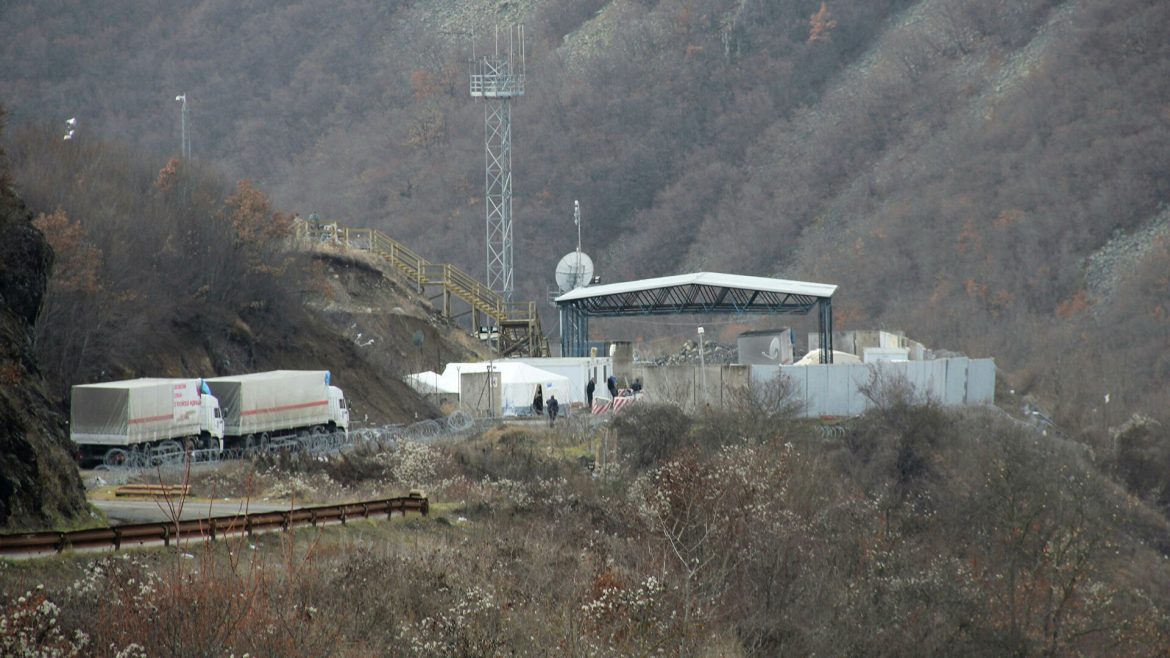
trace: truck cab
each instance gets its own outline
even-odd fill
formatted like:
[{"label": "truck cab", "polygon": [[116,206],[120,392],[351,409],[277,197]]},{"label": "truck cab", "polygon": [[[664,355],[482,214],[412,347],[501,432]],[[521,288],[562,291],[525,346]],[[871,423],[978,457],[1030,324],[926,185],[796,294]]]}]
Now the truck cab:
[{"label": "truck cab", "polygon": [[201,447],[206,448],[214,448],[222,451],[224,446],[224,433],[225,425],[218,399],[213,395],[205,393],[200,396],[199,424],[201,437],[209,444]]},{"label": "truck cab", "polygon": [[340,388],[335,386],[328,386],[329,406],[329,414],[330,422],[336,425],[338,429],[345,430],[348,434],[349,416],[349,412],[344,394]]}]

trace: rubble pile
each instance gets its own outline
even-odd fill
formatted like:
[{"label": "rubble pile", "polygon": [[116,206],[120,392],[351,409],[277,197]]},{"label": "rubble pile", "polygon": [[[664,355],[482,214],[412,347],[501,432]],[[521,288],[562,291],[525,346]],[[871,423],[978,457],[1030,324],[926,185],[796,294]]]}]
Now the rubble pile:
[{"label": "rubble pile", "polygon": [[699,342],[688,340],[677,353],[655,357],[650,361],[657,366],[682,365],[700,365],[701,361],[707,365],[719,365],[736,363],[738,351],[736,345],[728,345],[704,340],[702,360],[700,357]]}]

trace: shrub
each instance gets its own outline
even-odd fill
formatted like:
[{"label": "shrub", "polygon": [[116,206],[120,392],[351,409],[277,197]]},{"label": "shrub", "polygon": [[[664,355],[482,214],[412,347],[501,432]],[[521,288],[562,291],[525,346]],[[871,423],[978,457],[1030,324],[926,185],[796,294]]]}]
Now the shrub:
[{"label": "shrub", "polygon": [[689,442],[688,435],[692,421],[681,409],[672,405],[637,404],[630,407],[614,419],[612,427],[617,439],[619,452],[629,465],[639,470],[663,461]]},{"label": "shrub", "polygon": [[1148,418],[1136,416],[1114,431],[1115,458],[1117,474],[1131,493],[1162,506],[1170,506],[1170,435],[1162,425]]},{"label": "shrub", "polygon": [[727,406],[723,408],[708,408],[698,415],[691,433],[696,442],[707,450],[713,450],[730,443],[745,441],[763,442],[786,435],[793,429],[796,418],[797,405],[792,394],[791,382],[787,377],[780,376],[764,384],[731,389]]}]

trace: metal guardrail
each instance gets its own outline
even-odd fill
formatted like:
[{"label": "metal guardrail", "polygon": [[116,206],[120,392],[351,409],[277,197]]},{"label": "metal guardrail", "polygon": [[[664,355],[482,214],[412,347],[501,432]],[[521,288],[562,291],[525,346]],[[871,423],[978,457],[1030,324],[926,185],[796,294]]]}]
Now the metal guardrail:
[{"label": "metal guardrail", "polygon": [[366,519],[383,514],[389,519],[396,511],[404,516],[409,512],[417,512],[424,516],[429,513],[429,500],[425,497],[399,497],[370,501],[298,508],[285,511],[272,511],[169,522],[136,524],[63,532],[48,532],[0,535],[0,556],[30,556],[61,553],[68,550],[105,549],[120,550],[126,546],[137,546],[161,543],[165,546],[186,539],[217,539],[234,535],[252,535],[257,532],[280,530],[285,532],[293,527],[334,523],[344,524],[351,518]]}]

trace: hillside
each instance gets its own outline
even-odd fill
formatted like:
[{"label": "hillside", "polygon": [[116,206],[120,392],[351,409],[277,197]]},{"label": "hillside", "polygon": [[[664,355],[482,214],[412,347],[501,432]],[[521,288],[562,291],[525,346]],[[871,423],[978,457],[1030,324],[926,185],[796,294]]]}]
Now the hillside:
[{"label": "hillside", "polygon": [[[33,349],[33,326],[42,302],[53,259],[52,252],[31,223],[32,216],[22,202],[12,194],[3,154],[0,149],[0,235],[7,236],[0,244],[0,528],[36,527],[73,520],[85,509],[82,483],[70,454],[63,416],[54,408],[37,365]],[[3,111],[0,107],[0,127],[3,122]]]},{"label": "hillside", "polygon": [[[409,422],[439,413],[401,380],[404,373],[439,367],[448,360],[476,360],[484,350],[461,329],[454,328],[424,299],[380,269],[378,261],[324,247],[311,250],[288,239],[289,217],[272,211],[262,193],[243,182],[227,197],[217,196],[218,182],[173,161],[155,173],[125,152],[101,144],[71,155],[50,137],[28,130],[14,141],[15,176],[0,168],[0,227],[7,236],[0,265],[0,403],[2,468],[0,472],[0,527],[14,528],[68,523],[84,510],[84,499],[66,428],[71,385],[145,376],[206,377],[271,369],[328,369],[346,393],[355,428]],[[34,215],[13,192],[20,189],[38,207],[55,207],[54,212]],[[142,224],[124,222],[125,216],[145,219]]]},{"label": "hillside", "polygon": [[[488,47],[494,25],[525,22],[528,92],[513,108],[516,288],[524,298],[543,299],[556,260],[573,246],[572,200],[582,200],[586,246],[605,281],[707,268],[840,284],[836,307],[841,328],[896,327],[931,345],[996,358],[1014,387],[1044,399],[1065,425],[1097,431],[1135,411],[1164,414],[1167,359],[1162,318],[1170,301],[1159,275],[1170,261],[1163,220],[1170,186],[1163,165],[1170,153],[1169,5],[1153,0],[1026,0],[1018,3],[965,0],[850,0],[761,2],[756,0],[491,2],[472,0],[419,3],[191,0],[165,13],[131,2],[106,3],[100,11],[74,0],[53,3],[13,2],[0,9],[0,52],[11,65],[0,72],[0,93],[18,126],[80,118],[76,144],[124,142],[164,160],[179,144],[178,92],[188,94],[195,159],[232,179],[251,178],[282,209],[380,228],[430,257],[477,273],[483,266],[483,111],[467,94],[465,58]],[[1117,250],[1140,236],[1148,249]],[[1094,378],[1079,376],[1092,363]]]},{"label": "hillside", "polygon": [[436,367],[435,360],[469,359],[481,347],[439,317],[429,303],[380,270],[377,262],[327,249],[312,251],[291,241],[292,217],[275,210],[262,192],[244,180],[233,188],[207,171],[172,160],[157,171],[134,153],[109,145],[91,144],[79,149],[34,129],[24,129],[12,138],[13,183],[32,207],[49,209],[34,220],[57,253],[57,264],[37,326],[37,358],[55,396],[67,404],[70,385],[144,376],[213,376],[285,368],[328,369],[350,398],[356,421],[363,425],[408,422],[437,413],[400,379],[402,374]]}]

